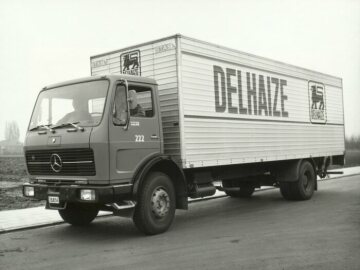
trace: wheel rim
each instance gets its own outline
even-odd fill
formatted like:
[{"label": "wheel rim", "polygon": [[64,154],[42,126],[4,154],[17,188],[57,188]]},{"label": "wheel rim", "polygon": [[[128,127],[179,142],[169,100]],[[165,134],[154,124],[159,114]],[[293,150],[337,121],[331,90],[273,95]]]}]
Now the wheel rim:
[{"label": "wheel rim", "polygon": [[157,187],[152,194],[151,201],[151,210],[156,218],[162,218],[168,214],[170,207],[170,199],[168,194],[164,188],[162,187]]}]

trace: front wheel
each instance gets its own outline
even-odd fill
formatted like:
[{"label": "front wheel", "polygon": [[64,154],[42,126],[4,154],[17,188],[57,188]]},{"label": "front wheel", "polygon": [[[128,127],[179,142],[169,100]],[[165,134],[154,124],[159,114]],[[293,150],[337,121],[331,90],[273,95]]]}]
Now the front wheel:
[{"label": "front wheel", "polygon": [[166,231],[172,223],[175,213],[175,192],[174,187],[170,179],[166,174],[159,172],[154,172],[149,174],[139,192],[138,198],[133,218],[134,223],[139,230],[148,235],[158,234]]},{"label": "front wheel", "polygon": [[58,210],[60,215],[64,221],[72,225],[77,226],[82,226],[87,225],[93,221],[97,215],[99,211],[96,207],[88,205],[74,204],[68,204],[66,208],[61,210]]},{"label": "front wheel", "polygon": [[314,192],[316,183],[316,176],[314,168],[309,161],[303,161],[300,166],[299,173],[299,177],[297,181],[293,182],[280,182],[280,190],[283,197],[288,200],[307,200],[311,198]]}]

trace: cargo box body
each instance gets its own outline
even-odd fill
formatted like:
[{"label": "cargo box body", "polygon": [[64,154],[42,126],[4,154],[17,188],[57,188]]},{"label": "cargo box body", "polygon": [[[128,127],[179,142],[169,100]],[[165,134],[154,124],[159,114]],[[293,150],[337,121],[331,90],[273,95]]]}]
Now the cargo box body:
[{"label": "cargo box body", "polygon": [[183,169],[214,166],[318,157],[344,155],[344,126],[342,80],[336,77],[298,67],[190,38],[179,35],[170,37],[91,57],[91,75],[117,74],[123,73],[152,78],[157,80],[163,128],[164,152],[172,157]]}]

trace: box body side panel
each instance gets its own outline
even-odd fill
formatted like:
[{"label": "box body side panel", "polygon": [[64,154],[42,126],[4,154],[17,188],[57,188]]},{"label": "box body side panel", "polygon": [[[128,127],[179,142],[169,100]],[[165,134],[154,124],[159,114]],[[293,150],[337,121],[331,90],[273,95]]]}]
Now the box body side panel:
[{"label": "box body side panel", "polygon": [[188,168],[268,161],[338,155],[344,154],[344,129],[342,84],[341,79],[335,77],[247,54],[186,38],[181,38],[181,90],[183,113],[183,156],[183,167]]}]

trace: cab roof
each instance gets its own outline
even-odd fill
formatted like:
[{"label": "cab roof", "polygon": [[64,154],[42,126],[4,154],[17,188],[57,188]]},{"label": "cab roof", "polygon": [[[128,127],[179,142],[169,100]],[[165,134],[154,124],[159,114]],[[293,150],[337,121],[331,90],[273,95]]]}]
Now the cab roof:
[{"label": "cab roof", "polygon": [[139,82],[149,84],[157,84],[155,80],[150,78],[143,77],[130,75],[118,74],[115,75],[113,74],[109,75],[102,75],[85,77],[66,81],[49,85],[46,86],[42,89],[44,90],[72,84],[76,84],[77,83],[93,81],[103,79],[107,79],[111,81],[124,80],[126,80],[130,82]]}]

